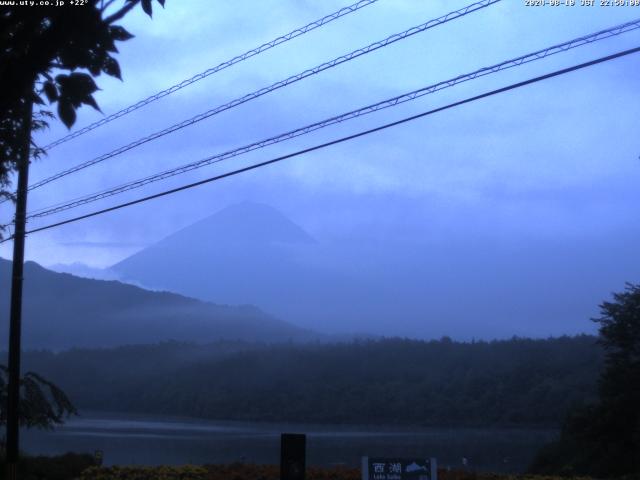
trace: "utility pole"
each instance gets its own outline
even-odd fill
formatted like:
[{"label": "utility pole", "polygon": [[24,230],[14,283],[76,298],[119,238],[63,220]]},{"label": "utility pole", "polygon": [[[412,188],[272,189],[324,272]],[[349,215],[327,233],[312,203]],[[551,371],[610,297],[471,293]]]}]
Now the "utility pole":
[{"label": "utility pole", "polygon": [[21,334],[23,272],[24,260],[28,180],[30,157],[33,99],[33,84],[31,84],[25,95],[22,107],[24,109],[22,130],[23,140],[16,167],[18,174],[15,219],[13,241],[13,252],[9,340],[7,417],[6,434],[7,443],[6,448],[7,476],[8,480],[16,480],[19,451],[19,419],[20,385]]}]

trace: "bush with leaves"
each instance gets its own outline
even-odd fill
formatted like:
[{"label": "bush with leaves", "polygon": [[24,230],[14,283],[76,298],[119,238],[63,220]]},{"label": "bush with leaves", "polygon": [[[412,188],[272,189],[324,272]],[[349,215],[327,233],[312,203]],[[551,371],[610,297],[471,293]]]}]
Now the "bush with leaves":
[{"label": "bush with leaves", "polygon": [[79,480],[208,480],[207,470],[199,466],[186,465],[184,466],[160,466],[156,467],[144,466],[123,466],[101,467],[92,467],[84,471]]},{"label": "bush with leaves", "polygon": [[599,324],[599,342],[605,352],[605,364],[598,383],[599,398],[597,403],[572,412],[565,421],[559,440],[543,449],[535,460],[532,470],[540,473],[587,474],[608,478],[630,475],[640,479],[640,285],[627,284],[625,291],[614,294],[613,302],[604,302],[600,305],[601,317],[593,320]]},{"label": "bush with leaves", "polygon": [[[19,419],[20,425],[29,428],[34,427],[44,429],[49,429],[56,425],[61,425],[68,416],[77,414],[77,410],[63,391],[50,381],[33,372],[28,372],[20,379],[20,392],[21,396],[20,403]],[[8,369],[0,364],[0,424],[6,424],[6,415],[8,376]]]},{"label": "bush with leaves", "polygon": [[[113,54],[117,53],[117,42],[129,40],[133,35],[116,23],[139,4],[148,15],[152,15],[152,0],[88,0],[85,4],[71,8],[51,6],[35,6],[31,7],[4,5],[0,6],[0,93],[0,198],[14,198],[10,190],[11,172],[16,170],[18,161],[27,141],[31,144],[31,158],[45,153],[33,143],[30,132],[45,128],[53,114],[46,109],[45,98],[49,105],[57,104],[57,115],[69,129],[76,121],[76,110],[84,104],[99,109],[93,95],[98,88],[93,79],[103,73],[121,79],[120,67]],[[166,0],[157,0],[163,7]]]}]

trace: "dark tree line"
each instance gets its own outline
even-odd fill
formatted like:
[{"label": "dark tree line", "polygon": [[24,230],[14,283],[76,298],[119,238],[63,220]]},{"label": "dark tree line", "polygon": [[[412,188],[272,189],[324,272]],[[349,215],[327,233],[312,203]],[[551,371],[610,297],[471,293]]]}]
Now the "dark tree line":
[{"label": "dark tree line", "polygon": [[460,343],[449,340],[431,341],[392,339],[329,345],[261,345],[227,342],[204,346],[174,343],[95,350],[74,350],[60,353],[32,352],[25,355],[25,363],[59,382],[81,409],[187,415],[206,418],[309,422],[427,425],[515,425],[556,426],[569,409],[595,399],[595,382],[602,358],[593,336],[543,340],[513,339],[507,341]]}]

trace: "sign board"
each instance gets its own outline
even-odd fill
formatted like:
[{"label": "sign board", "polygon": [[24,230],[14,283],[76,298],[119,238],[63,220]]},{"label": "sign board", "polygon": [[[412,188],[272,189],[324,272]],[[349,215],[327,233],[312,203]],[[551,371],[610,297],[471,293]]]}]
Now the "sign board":
[{"label": "sign board", "polygon": [[281,435],[281,445],[280,480],[304,480],[306,471],[306,436],[303,434],[288,434],[286,433]]},{"label": "sign board", "polygon": [[437,464],[435,458],[426,459],[422,458],[393,458],[371,457],[362,457],[362,480],[437,480]]}]

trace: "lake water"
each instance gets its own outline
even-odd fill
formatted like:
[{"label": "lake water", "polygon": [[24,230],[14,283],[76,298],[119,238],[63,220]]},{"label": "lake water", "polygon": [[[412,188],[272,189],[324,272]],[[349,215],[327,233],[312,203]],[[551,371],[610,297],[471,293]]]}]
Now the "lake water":
[{"label": "lake water", "polygon": [[63,426],[53,431],[23,431],[21,435],[21,449],[31,454],[61,454],[69,451],[93,453],[97,450],[104,451],[104,464],[192,464],[243,462],[274,464],[279,462],[279,437],[281,433],[307,433],[307,465],[340,465],[359,466],[361,456],[420,457],[437,457],[440,466],[462,467],[462,457],[467,458],[467,469],[519,472],[526,468],[538,448],[557,434],[551,430],[511,429],[431,428],[399,428],[368,426],[352,426],[251,423],[231,421],[213,421],[185,418],[103,413],[88,413],[72,419]]}]

